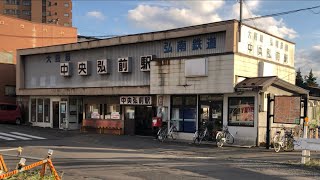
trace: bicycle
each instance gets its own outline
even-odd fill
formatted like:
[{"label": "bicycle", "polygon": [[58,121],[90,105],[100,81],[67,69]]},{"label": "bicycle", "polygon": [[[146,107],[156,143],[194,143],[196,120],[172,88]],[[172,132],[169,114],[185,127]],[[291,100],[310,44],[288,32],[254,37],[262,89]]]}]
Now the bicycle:
[{"label": "bicycle", "polygon": [[[275,152],[279,152],[282,148],[285,151],[293,151],[294,149],[294,145],[295,141],[293,136],[292,129],[290,131],[286,131],[286,128],[284,127],[279,131],[277,131],[276,134],[273,139],[274,147]],[[284,130],[284,135],[281,136],[281,131],[282,130]]]},{"label": "bicycle", "polygon": [[168,137],[168,136],[172,138],[172,140],[176,140],[177,136],[178,136],[178,132],[176,126],[172,123],[169,124],[171,125],[169,131],[168,128],[169,127],[165,126],[160,128],[157,134],[158,139],[160,142],[164,142]]},{"label": "bicycle", "polygon": [[[198,130],[194,133],[193,139],[193,143],[196,144],[202,144],[200,143],[204,140],[214,139],[213,136],[214,138],[213,131],[211,134],[210,131],[208,129],[208,123],[207,125],[204,121],[203,124],[202,128],[198,128],[200,129]],[[206,128],[203,128],[204,127]]]},{"label": "bicycle", "polygon": [[218,132],[216,135],[216,143],[218,147],[222,147],[225,143],[229,144],[233,144],[234,142],[234,137],[229,131],[227,126],[223,126],[223,130]]}]

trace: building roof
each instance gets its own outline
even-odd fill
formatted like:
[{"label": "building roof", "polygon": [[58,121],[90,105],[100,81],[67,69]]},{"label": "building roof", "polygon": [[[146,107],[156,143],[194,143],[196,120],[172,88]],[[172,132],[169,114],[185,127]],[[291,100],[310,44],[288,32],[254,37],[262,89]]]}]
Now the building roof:
[{"label": "building roof", "polygon": [[239,83],[235,86],[235,91],[260,91],[258,90],[265,91],[268,87],[272,86],[276,86],[274,87],[280,88],[293,93],[296,94],[307,94],[310,92],[309,91],[290,83],[281,79],[276,76],[269,76],[265,77],[261,77],[247,78]]}]

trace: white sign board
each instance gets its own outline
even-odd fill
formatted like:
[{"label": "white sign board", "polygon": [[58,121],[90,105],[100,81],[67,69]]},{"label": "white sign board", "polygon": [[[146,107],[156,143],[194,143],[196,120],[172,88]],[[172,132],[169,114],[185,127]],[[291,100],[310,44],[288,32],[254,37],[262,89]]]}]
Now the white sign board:
[{"label": "white sign board", "polygon": [[88,61],[81,61],[83,62],[78,62],[78,75],[84,76],[88,75]]},{"label": "white sign board", "polygon": [[298,138],[294,144],[294,149],[299,150],[307,150],[316,151],[320,151],[320,139],[313,139],[299,138],[299,140]]},{"label": "white sign board", "polygon": [[150,105],[152,104],[152,100],[151,96],[121,96],[120,99],[120,104],[123,105]]},{"label": "white sign board", "polygon": [[111,115],[111,119],[120,119],[120,115],[119,112],[112,112]]},{"label": "white sign board", "polygon": [[103,59],[101,60],[97,60],[97,74],[107,74],[108,72],[108,63],[107,59]]},{"label": "white sign board", "polygon": [[294,64],[293,59],[294,61],[294,51],[295,47],[294,44],[266,33],[250,27],[243,25],[241,29],[241,42],[239,43],[238,50],[241,53],[259,58],[267,59],[268,60],[287,65],[293,66]]},{"label": "white sign board", "polygon": [[70,64],[69,62],[65,63],[60,63],[60,75],[63,76],[70,76],[71,75]]},{"label": "white sign board", "polygon": [[118,58],[118,72],[122,72],[126,73],[131,72],[131,57],[125,57],[123,58]]},{"label": "white sign board", "polygon": [[143,71],[150,71],[151,65],[152,64],[150,64],[153,58],[153,56],[151,55],[147,55],[149,56],[141,56],[140,59],[140,70]]}]

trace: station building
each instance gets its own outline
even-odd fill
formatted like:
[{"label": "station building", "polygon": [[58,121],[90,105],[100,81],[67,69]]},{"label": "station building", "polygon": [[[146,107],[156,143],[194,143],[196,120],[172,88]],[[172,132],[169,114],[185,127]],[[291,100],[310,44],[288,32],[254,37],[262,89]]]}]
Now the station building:
[{"label": "station building", "polygon": [[[245,145],[258,145],[265,143],[267,122],[267,94],[294,96],[308,95],[308,91],[293,85],[295,81],[294,56],[296,44],[248,25],[242,25],[240,43],[238,30],[239,22],[235,20],[225,21],[162,31],[123,36],[107,39],[28,49],[19,50],[17,60],[17,93],[19,100],[29,106],[29,121],[34,126],[71,129],[79,129],[82,125],[103,126],[115,126],[120,127],[120,134],[132,134],[151,135],[152,117],[161,115],[164,121],[176,126],[179,132],[179,138],[191,140],[195,131],[205,122],[212,122],[215,128],[221,129],[224,124],[235,137],[235,143]],[[279,123],[273,121],[271,127],[280,127]],[[297,113],[302,113],[297,109]]]}]

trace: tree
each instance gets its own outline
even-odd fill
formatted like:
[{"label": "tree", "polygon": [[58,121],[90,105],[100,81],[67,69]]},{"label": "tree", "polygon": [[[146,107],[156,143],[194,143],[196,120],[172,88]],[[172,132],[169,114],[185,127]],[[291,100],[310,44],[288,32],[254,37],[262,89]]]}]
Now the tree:
[{"label": "tree", "polygon": [[304,80],[301,74],[300,67],[296,73],[296,79],[295,84],[300,87],[304,88],[305,86]]},{"label": "tree", "polygon": [[312,70],[313,69],[311,69],[308,76],[305,76],[305,82],[306,86],[311,87],[318,87],[318,85],[316,81],[317,78],[313,75]]}]

